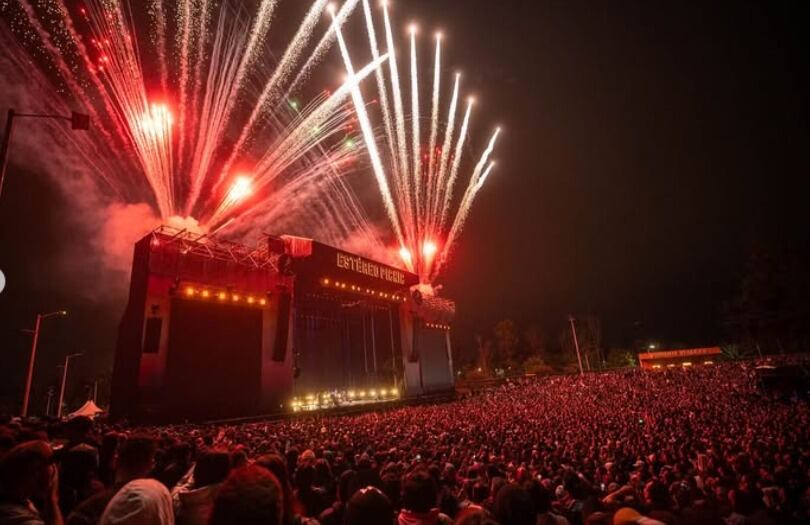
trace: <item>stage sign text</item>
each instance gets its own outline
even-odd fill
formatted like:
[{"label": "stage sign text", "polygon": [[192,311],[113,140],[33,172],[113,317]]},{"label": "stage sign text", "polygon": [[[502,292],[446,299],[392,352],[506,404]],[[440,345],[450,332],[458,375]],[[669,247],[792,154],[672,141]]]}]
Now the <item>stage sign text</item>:
[{"label": "stage sign text", "polygon": [[400,285],[405,285],[405,273],[399,270],[375,263],[358,256],[337,252],[337,267],[343,269]]}]

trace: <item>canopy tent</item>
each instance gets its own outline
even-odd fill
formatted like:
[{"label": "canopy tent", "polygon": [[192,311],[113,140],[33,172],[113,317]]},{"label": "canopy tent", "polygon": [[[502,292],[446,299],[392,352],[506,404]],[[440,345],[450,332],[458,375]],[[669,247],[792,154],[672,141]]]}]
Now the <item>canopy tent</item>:
[{"label": "canopy tent", "polygon": [[69,420],[70,419],[80,416],[83,416],[93,418],[97,415],[105,411],[96,405],[93,400],[88,400],[85,404],[75,411],[67,416]]}]

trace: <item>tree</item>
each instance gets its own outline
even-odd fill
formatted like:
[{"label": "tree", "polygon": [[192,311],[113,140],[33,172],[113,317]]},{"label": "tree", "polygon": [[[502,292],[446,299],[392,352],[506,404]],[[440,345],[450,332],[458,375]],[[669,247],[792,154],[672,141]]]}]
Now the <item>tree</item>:
[{"label": "tree", "polygon": [[524,331],[523,338],[529,353],[529,358],[537,356],[544,360],[547,358],[548,350],[546,336],[537,324],[531,323]]},{"label": "tree", "polygon": [[478,358],[478,366],[484,375],[488,377],[492,375],[491,374],[493,363],[493,347],[492,340],[484,337],[480,335],[476,335]]},{"label": "tree", "polygon": [[732,340],[742,346],[744,351],[751,353],[760,350],[767,353],[802,350],[810,341],[810,276],[806,270],[810,257],[806,251],[793,245],[789,248],[761,243],[750,247],[742,278],[737,293],[725,306],[724,322]]},{"label": "tree", "polygon": [[525,360],[523,364],[523,371],[528,374],[547,375],[554,373],[554,368],[549,365],[538,355],[532,355]]},{"label": "tree", "polygon": [[498,322],[494,329],[497,348],[497,364],[504,366],[516,366],[520,364],[518,331],[515,322],[509,319]]},{"label": "tree", "polygon": [[608,352],[606,364],[608,368],[618,368],[633,367],[637,366],[637,359],[636,354],[629,350],[625,349],[612,349]]},{"label": "tree", "polygon": [[583,362],[583,367],[589,370],[599,368],[602,361],[602,351],[601,347],[602,339],[602,330],[600,318],[594,315],[587,315],[583,319],[576,322],[577,335],[582,356]]},{"label": "tree", "polygon": [[573,365],[578,368],[578,361],[576,355],[576,350],[570,326],[567,321],[558,338],[558,345],[559,351],[554,353],[549,356],[549,364],[560,371],[565,371]]}]

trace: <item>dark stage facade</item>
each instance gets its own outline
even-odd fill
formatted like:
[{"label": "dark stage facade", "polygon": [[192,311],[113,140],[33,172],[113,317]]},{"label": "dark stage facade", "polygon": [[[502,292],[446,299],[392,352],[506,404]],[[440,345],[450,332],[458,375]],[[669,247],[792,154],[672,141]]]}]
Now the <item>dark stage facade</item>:
[{"label": "dark stage facade", "polygon": [[452,390],[454,377],[449,332],[455,308],[451,300],[420,296],[414,274],[307,239],[289,236],[272,237],[256,249],[161,227],[135,244],[129,300],[120,325],[114,368],[111,415],[139,420],[217,419],[385,402]]}]

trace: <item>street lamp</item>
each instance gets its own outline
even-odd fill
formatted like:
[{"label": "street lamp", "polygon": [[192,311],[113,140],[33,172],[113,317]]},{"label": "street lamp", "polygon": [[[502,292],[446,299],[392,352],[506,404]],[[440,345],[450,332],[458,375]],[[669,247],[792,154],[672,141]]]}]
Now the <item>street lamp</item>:
[{"label": "street lamp", "polygon": [[43,314],[37,314],[34,330],[25,330],[33,333],[33,338],[28,367],[22,408],[21,417],[25,418],[27,416],[32,379],[38,341],[41,323],[43,319],[54,316],[67,316],[67,310],[61,310]]},{"label": "street lamp", "polygon": [[63,366],[63,372],[60,391],[59,399],[57,409],[57,418],[61,420],[65,389],[66,385],[69,362],[70,358],[76,357],[84,355],[80,353],[68,354],[70,355],[65,356],[65,362]]},{"label": "street lamp", "polygon": [[64,120],[70,121],[72,130],[88,130],[90,126],[90,119],[89,115],[75,112],[71,112],[71,117],[61,115],[43,114],[34,114],[16,113],[13,109],[9,109],[7,113],[7,118],[5,131],[0,149],[0,195],[2,191],[3,184],[7,163],[13,128],[14,118],[26,117],[27,118],[38,118]]},{"label": "street lamp", "polygon": [[569,315],[569,321],[571,326],[572,334],[578,361],[578,366],[580,375],[583,375],[583,369],[582,362],[578,340],[576,331],[575,322],[576,321],[573,315]]}]

